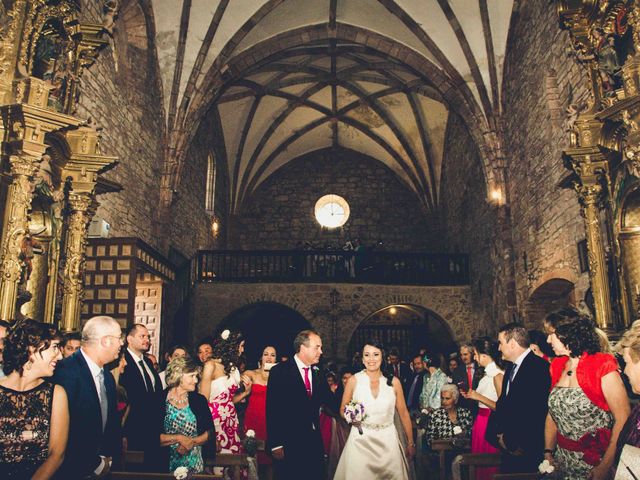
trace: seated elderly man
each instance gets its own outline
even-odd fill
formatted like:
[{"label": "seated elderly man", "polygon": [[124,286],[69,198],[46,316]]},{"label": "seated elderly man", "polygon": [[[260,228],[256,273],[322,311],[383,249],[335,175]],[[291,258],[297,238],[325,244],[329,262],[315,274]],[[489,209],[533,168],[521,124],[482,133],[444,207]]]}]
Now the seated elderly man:
[{"label": "seated elderly man", "polygon": [[457,406],[459,391],[456,385],[450,384],[445,384],[441,390],[441,408],[434,411],[430,417],[427,429],[426,436],[428,444],[431,445],[434,440],[461,437],[470,439],[473,420],[470,410]]}]

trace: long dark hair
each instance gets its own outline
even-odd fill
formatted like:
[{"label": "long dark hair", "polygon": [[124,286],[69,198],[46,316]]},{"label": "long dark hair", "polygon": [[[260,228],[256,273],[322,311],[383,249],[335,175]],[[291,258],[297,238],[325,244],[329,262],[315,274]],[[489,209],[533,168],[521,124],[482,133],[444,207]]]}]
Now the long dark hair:
[{"label": "long dark hair", "polygon": [[[220,359],[224,367],[225,374],[228,376],[234,367],[238,367],[240,362],[239,347],[243,340],[243,336],[241,332],[235,332],[231,331],[225,341],[221,334],[214,339],[212,347],[213,354],[212,358],[216,359]],[[221,333],[228,332],[226,330]]]},{"label": "long dark hair", "polygon": [[584,353],[593,354],[601,351],[601,344],[596,329],[595,323],[591,320],[590,316],[579,311],[574,307],[569,306],[553,312],[545,317],[545,321],[555,329],[555,333],[558,338],[573,355],[577,357]]},{"label": "long dark hair", "polygon": [[386,360],[387,355],[384,346],[380,343],[371,341],[373,342],[365,342],[362,349],[362,356],[364,361],[364,349],[367,345],[375,348],[381,351],[381,372],[383,376],[387,379],[387,385],[391,386],[393,379],[393,374],[388,368]]},{"label": "long dark hair", "polygon": [[485,336],[474,339],[472,342],[473,347],[478,354],[484,354],[489,356],[496,364],[500,369],[504,369],[504,365],[498,347],[498,342],[491,338],[492,337]]}]

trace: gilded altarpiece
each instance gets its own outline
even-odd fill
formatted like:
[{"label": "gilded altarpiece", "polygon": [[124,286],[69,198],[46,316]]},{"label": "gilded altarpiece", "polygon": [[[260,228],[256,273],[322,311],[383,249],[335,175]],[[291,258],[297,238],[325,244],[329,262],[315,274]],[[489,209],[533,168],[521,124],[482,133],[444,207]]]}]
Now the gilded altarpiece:
[{"label": "gilded altarpiece", "polygon": [[115,166],[117,160],[101,153],[99,131],[77,116],[75,109],[80,93],[80,79],[85,68],[90,67],[107,41],[103,38],[107,32],[102,25],[88,24],[80,22],[80,2],[76,0],[17,0],[0,4],[0,127],[3,215],[0,245],[0,319],[11,321],[23,315],[59,324],[65,331],[79,328],[88,224],[97,208],[96,187],[100,181],[100,174]]},{"label": "gilded altarpiece", "polygon": [[634,0],[618,1],[586,0],[558,0],[557,8],[561,26],[569,31],[575,59],[585,70],[589,83],[590,95],[586,104],[579,106],[579,112],[569,131],[570,147],[565,152],[565,164],[571,173],[566,183],[572,185],[578,196],[585,222],[591,285],[597,322],[603,328],[609,331],[619,331],[639,317],[640,297],[640,186],[640,3]]}]

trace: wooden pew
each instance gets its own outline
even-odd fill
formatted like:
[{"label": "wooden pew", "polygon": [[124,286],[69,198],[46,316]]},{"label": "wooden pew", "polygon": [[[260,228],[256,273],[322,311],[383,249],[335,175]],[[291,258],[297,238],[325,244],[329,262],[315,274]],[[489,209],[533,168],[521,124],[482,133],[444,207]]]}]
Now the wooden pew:
[{"label": "wooden pew", "polygon": [[494,480],[537,480],[541,478],[541,474],[537,473],[517,473],[513,474],[495,474],[493,477]]},{"label": "wooden pew", "polygon": [[496,453],[469,453],[461,455],[460,466],[468,471],[466,478],[470,480],[475,480],[476,476],[476,469],[480,467],[495,467],[500,466],[500,454]]},{"label": "wooden pew", "polygon": [[[231,469],[233,480],[241,480],[241,469],[248,467],[247,455],[239,455],[218,453],[214,460],[205,459],[205,465],[209,467],[227,467]],[[112,479],[128,480],[143,479],[148,478],[151,480],[174,479],[173,474],[138,472],[112,472]],[[144,453],[140,451],[125,451],[125,467],[134,465],[138,466],[143,464],[144,457]],[[223,477],[212,475],[195,475],[193,479],[217,479]]]}]

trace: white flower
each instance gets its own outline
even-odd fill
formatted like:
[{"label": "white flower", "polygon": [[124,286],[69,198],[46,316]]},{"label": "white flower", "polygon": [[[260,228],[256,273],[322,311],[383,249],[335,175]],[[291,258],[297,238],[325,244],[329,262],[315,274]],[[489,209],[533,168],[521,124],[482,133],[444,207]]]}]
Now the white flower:
[{"label": "white flower", "polygon": [[552,473],[555,469],[555,468],[546,458],[539,466],[538,468],[540,472],[540,473],[545,474]]},{"label": "white flower", "polygon": [[463,430],[462,429],[460,426],[455,426],[453,429],[453,433],[454,435],[458,435],[462,433]]},{"label": "white flower", "polygon": [[429,414],[429,410],[425,409],[422,409],[421,412],[423,414]]},{"label": "white flower", "polygon": [[220,335],[223,340],[227,340],[229,338],[231,331],[227,329],[225,329]]},{"label": "white flower", "polygon": [[175,479],[178,480],[182,480],[187,478],[189,471],[187,467],[181,466],[175,469],[173,473]]},{"label": "white flower", "polygon": [[252,429],[248,429],[246,433],[246,437],[253,438],[255,437],[255,431]]}]

